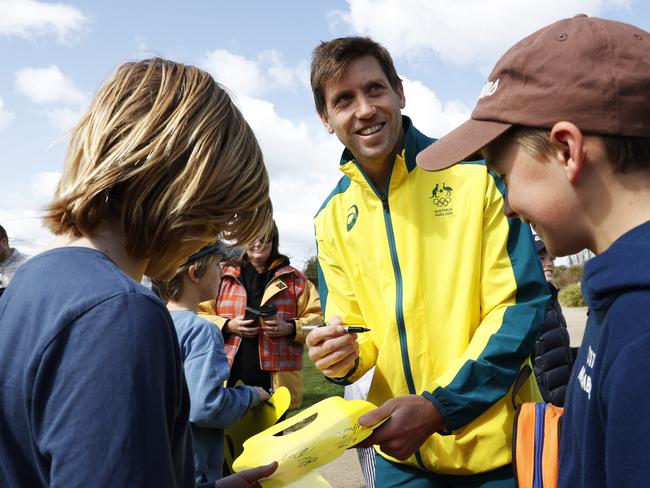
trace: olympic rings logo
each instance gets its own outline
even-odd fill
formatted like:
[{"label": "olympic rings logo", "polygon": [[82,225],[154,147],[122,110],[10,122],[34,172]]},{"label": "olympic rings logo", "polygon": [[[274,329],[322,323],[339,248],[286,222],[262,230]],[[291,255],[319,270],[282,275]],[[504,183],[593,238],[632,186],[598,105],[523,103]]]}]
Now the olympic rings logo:
[{"label": "olympic rings logo", "polygon": [[433,203],[438,207],[445,207],[449,205],[451,201],[451,197],[445,197],[439,198],[435,197],[437,198],[433,198]]}]

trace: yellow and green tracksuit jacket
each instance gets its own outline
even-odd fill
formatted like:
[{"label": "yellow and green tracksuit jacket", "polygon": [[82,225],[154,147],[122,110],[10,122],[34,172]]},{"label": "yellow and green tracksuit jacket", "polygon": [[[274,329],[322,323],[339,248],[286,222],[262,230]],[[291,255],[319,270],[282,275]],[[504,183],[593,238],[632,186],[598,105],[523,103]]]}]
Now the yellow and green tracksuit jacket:
[{"label": "yellow and green tracksuit jacket", "polygon": [[[445,421],[447,433],[433,435],[404,463],[435,472],[460,475],[489,471],[511,463],[511,440],[514,411],[510,392],[520,368],[530,354],[544,318],[549,295],[529,227],[518,219],[507,219],[503,213],[503,183],[488,171],[484,163],[462,163],[440,172],[425,172],[415,164],[416,154],[434,141],[416,130],[404,116],[405,148],[396,158],[389,174],[386,195],[378,191],[347,149],[343,154],[340,167],[345,174],[315,217],[321,299],[326,319],[338,314],[346,324],[363,324],[373,331],[359,335],[360,355],[356,368],[341,383],[353,382],[376,364],[368,400],[378,405],[396,396],[421,393],[438,407]],[[533,379],[519,391],[524,400],[537,400],[539,394]]]}]

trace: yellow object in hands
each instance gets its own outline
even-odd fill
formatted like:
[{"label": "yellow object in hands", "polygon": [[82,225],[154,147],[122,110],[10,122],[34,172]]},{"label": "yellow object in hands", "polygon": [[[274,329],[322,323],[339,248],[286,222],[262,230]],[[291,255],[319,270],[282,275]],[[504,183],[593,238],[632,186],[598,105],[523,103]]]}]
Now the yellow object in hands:
[{"label": "yellow object in hands", "polygon": [[336,459],[347,449],[362,441],[372,433],[373,428],[361,426],[358,421],[359,417],[376,408],[374,404],[361,400],[348,400],[335,396],[324,400],[250,438],[244,442],[244,452],[233,464],[234,471],[238,471],[263,465],[276,461],[279,465],[275,473],[260,483],[266,488],[273,488],[283,486],[329,486],[324,479],[312,471]]},{"label": "yellow object in hands", "polygon": [[233,472],[233,461],[242,454],[244,441],[253,436],[267,429],[275,424],[287,410],[291,401],[291,395],[287,387],[282,386],[278,388],[268,400],[251,409],[239,420],[225,430],[224,437],[224,457],[230,472]]}]

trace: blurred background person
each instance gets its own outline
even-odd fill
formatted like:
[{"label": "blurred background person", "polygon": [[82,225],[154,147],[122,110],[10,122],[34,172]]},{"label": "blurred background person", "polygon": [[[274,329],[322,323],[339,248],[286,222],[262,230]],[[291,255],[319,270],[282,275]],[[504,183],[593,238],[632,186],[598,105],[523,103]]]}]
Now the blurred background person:
[{"label": "blurred background person", "polygon": [[302,325],[321,325],[322,321],[320,299],[316,288],[300,271],[290,265],[289,258],[279,252],[279,237],[277,227],[274,223],[271,235],[261,237],[246,246],[244,254],[239,262],[231,262],[223,267],[223,277],[219,293],[215,300],[202,304],[202,310],[213,315],[208,317],[218,324],[222,331],[231,368],[228,386],[236,385],[239,380],[247,385],[259,386],[269,391],[274,391],[281,386],[286,386],[291,394],[290,408],[297,408],[301,405],[303,396],[303,357],[304,341],[307,333],[302,331]]},{"label": "blurred background person", "polygon": [[27,260],[29,256],[20,252],[16,248],[10,247],[9,242],[8,235],[4,227],[0,225],[0,296],[9,284],[16,272],[19,266],[23,264]]},{"label": "blurred background person", "polygon": [[570,347],[570,339],[565,318],[558,299],[558,290],[555,286],[553,280],[555,257],[549,254],[543,241],[535,237],[535,247],[542,264],[545,277],[550,290],[551,296],[540,335],[536,341],[534,352],[532,357],[533,367],[542,396],[545,401],[563,407],[568,382],[571,374],[575,351]]}]

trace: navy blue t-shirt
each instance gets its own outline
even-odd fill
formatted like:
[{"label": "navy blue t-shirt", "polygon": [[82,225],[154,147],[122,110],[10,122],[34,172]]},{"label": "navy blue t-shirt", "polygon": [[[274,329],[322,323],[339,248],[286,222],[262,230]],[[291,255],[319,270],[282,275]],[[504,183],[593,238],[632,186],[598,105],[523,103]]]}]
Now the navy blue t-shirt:
[{"label": "navy blue t-shirt", "polygon": [[0,300],[0,487],[23,487],[189,487],[194,486],[192,448],[188,425],[189,399],[183,373],[181,355],[172,321],[163,303],[151,292],[128,276],[102,253],[90,249],[71,247],[55,249],[36,256],[22,266]]}]

